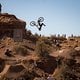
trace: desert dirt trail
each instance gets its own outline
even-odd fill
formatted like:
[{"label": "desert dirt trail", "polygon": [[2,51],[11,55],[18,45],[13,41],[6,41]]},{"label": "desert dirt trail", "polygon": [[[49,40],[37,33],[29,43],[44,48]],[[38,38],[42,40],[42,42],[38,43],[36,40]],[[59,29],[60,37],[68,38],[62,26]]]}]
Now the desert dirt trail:
[{"label": "desert dirt trail", "polygon": [[0,73],[0,77],[2,75],[5,75],[9,69],[10,67],[10,65],[5,65],[5,66],[4,70]]}]

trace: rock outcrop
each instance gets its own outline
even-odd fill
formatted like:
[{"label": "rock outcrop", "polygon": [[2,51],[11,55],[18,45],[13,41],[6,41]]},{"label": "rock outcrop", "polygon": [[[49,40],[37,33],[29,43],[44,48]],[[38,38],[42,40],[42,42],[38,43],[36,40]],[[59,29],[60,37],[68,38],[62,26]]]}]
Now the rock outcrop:
[{"label": "rock outcrop", "polygon": [[16,28],[25,28],[26,24],[26,22],[19,19],[14,15],[6,13],[2,13],[4,14],[0,14],[0,26],[10,26],[8,27],[13,26]]},{"label": "rock outcrop", "polygon": [[14,15],[6,13],[2,13],[1,15],[0,13],[0,37],[6,36],[10,37],[19,38],[23,38],[25,36],[25,32],[26,22],[19,19]]}]

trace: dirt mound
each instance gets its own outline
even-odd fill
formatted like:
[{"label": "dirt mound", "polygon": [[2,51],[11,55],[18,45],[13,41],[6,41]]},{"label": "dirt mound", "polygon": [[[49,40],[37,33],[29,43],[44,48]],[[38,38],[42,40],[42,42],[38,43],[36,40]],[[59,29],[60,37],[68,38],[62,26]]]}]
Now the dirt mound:
[{"label": "dirt mound", "polygon": [[43,70],[43,71],[49,74],[52,74],[57,66],[56,58],[51,56],[50,55],[47,59],[43,59],[37,62],[38,69],[39,68]]}]

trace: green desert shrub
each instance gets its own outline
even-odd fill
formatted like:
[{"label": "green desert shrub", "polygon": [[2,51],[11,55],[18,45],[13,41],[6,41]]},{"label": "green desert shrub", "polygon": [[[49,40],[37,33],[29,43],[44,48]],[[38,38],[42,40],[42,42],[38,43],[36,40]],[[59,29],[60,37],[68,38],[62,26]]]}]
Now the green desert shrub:
[{"label": "green desert shrub", "polygon": [[38,56],[40,57],[44,57],[48,56],[51,50],[51,49],[50,45],[46,44],[43,39],[40,38],[37,42],[36,45],[36,49],[35,50]]},{"label": "green desert shrub", "polygon": [[13,49],[16,54],[19,54],[25,56],[27,54],[28,54],[27,48],[21,45],[18,45],[13,48],[15,49]]},{"label": "green desert shrub", "polygon": [[52,43],[50,37],[46,37],[42,36],[39,40],[40,41],[44,41],[44,43],[49,45],[52,46]]}]

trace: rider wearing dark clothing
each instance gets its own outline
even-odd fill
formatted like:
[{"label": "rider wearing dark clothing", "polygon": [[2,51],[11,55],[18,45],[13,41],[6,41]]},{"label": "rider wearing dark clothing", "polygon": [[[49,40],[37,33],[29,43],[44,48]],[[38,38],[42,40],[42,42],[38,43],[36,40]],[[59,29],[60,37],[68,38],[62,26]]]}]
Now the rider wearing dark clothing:
[{"label": "rider wearing dark clothing", "polygon": [[43,25],[46,26],[43,22],[42,24],[40,20],[38,20],[38,24],[40,27],[38,28],[40,32],[41,30],[41,29]]}]

